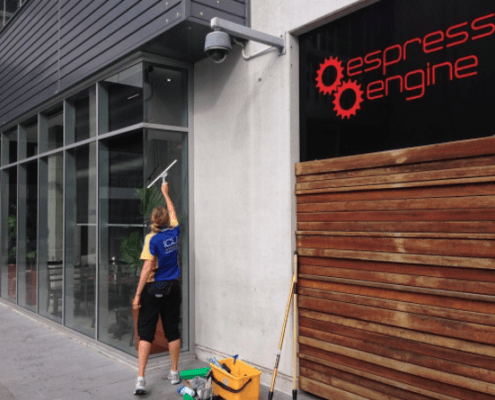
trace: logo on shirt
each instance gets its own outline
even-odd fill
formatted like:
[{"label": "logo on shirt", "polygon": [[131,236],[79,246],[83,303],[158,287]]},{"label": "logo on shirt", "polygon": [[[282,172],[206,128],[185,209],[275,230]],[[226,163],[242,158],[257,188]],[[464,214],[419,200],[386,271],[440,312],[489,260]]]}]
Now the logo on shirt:
[{"label": "logo on shirt", "polygon": [[178,237],[174,237],[176,238],[170,238],[163,241],[163,244],[165,249],[165,253],[168,254],[172,252],[177,250],[178,252]]}]

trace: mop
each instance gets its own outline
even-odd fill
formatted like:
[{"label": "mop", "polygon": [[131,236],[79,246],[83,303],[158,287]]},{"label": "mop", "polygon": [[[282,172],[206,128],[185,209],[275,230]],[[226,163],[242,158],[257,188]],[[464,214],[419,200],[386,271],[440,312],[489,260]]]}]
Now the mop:
[{"label": "mop", "polygon": [[[280,339],[276,358],[275,367],[273,371],[271,384],[270,389],[268,395],[268,400],[272,400],[273,399],[275,383],[278,371],[278,367],[286,328],[291,302],[297,289],[297,254],[295,251],[294,256],[294,273],[292,281],[291,286],[288,302],[286,308],[282,331]],[[294,383],[293,394],[293,399],[295,400],[297,397],[297,371],[294,367],[293,376]],[[296,340],[293,344],[294,347],[293,352],[296,353]],[[294,363],[298,355],[295,353]],[[296,304],[294,307],[294,312],[296,312]],[[294,336],[296,332],[294,329]],[[294,318],[294,324],[296,321]]]}]

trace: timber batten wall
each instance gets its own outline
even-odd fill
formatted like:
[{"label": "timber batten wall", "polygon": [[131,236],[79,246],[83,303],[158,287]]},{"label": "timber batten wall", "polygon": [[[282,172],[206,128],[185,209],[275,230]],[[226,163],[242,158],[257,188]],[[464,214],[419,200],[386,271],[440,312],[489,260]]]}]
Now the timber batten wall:
[{"label": "timber batten wall", "polygon": [[297,251],[299,256],[298,299],[300,314],[299,332],[301,389],[331,400],[348,399],[452,399],[475,400],[495,399],[495,138],[479,139],[342,158],[300,163],[296,165],[297,225]]}]

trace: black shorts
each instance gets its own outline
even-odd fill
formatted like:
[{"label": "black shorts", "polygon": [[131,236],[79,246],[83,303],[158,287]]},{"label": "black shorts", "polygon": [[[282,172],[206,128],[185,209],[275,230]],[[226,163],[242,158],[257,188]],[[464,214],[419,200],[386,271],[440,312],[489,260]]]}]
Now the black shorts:
[{"label": "black shorts", "polygon": [[172,342],[180,338],[179,326],[180,320],[181,290],[179,280],[172,287],[170,293],[166,296],[159,298],[149,294],[146,285],[141,294],[140,300],[141,308],[139,309],[138,326],[138,335],[140,339],[151,343],[154,339],[159,313],[161,316],[164,332],[168,342]]}]

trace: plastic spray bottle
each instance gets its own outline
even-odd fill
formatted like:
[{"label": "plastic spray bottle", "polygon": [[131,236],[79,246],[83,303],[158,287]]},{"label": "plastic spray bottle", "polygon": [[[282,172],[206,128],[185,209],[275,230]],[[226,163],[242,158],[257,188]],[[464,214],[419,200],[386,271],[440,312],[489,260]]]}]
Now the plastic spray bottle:
[{"label": "plastic spray bottle", "polygon": [[178,393],[182,395],[187,394],[194,397],[196,393],[195,392],[194,390],[184,385],[181,385],[177,390]]}]

